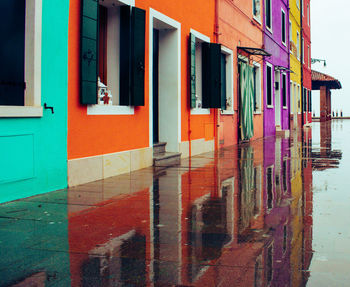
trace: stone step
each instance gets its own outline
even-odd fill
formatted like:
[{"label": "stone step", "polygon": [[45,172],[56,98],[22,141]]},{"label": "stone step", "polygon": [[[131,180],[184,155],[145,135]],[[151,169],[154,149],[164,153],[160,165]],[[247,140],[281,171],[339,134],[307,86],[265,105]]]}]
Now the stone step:
[{"label": "stone step", "polygon": [[165,142],[161,142],[153,144],[153,155],[155,155],[165,153],[165,147],[167,143]]},{"label": "stone step", "polygon": [[164,152],[166,153],[162,153],[154,155],[153,160],[153,166],[156,167],[164,167],[173,166],[179,164],[181,160],[181,153],[173,152]]}]

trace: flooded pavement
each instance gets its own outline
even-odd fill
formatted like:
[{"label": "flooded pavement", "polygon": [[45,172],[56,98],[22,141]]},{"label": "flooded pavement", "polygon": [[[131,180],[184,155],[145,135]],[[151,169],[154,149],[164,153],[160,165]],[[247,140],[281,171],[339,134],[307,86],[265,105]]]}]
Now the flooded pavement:
[{"label": "flooded pavement", "polygon": [[350,121],[345,120],[326,124],[315,123],[303,133],[294,133],[291,138],[269,138],[246,145],[227,148],[215,153],[208,153],[182,161],[179,167],[161,168],[156,171],[150,168],[119,176],[6,204],[0,205],[0,286],[257,286],[350,286],[350,229],[348,225],[350,196],[348,181],[350,165]]}]

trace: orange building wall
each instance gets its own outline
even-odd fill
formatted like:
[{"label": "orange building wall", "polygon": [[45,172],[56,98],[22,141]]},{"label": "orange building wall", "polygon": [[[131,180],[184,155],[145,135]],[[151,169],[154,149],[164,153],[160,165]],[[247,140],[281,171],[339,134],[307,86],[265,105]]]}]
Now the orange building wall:
[{"label": "orange building wall", "polygon": [[[253,20],[252,9],[252,1],[234,0],[235,1],[218,0],[218,13],[219,17],[218,28],[218,42],[233,51],[233,67],[234,109],[235,113],[232,115],[220,115],[220,147],[223,147],[237,144],[238,140],[238,70],[238,55],[237,46],[254,47],[261,48],[263,44],[263,38],[262,27],[257,21]],[[254,136],[252,140],[263,137],[263,114],[258,115],[254,115]],[[261,83],[261,103],[263,106],[263,80]],[[261,64],[261,79],[263,79],[263,68]],[[263,60],[255,57],[254,60],[256,61]],[[263,16],[261,8],[261,20]]]},{"label": "orange building wall", "polygon": [[136,1],[135,6],[146,10],[145,77],[145,107],[135,107],[134,115],[87,115],[87,107],[79,104],[79,64],[80,54],[79,50],[80,44],[80,0],[70,1],[68,57],[69,57],[68,78],[68,160],[73,159],[147,147],[149,146],[149,42],[149,7],[168,16],[181,23],[181,141],[185,141],[203,138],[210,140],[214,139],[215,132],[214,119],[214,109],[210,115],[190,115],[188,95],[188,79],[187,75],[188,65],[188,38],[191,28],[210,37],[213,43],[214,37],[215,1],[193,0],[189,1],[183,0],[173,1],[151,0]]}]

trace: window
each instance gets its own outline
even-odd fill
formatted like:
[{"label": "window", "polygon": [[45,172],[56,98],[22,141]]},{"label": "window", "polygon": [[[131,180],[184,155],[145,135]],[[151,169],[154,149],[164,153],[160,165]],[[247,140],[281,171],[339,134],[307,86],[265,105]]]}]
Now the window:
[{"label": "window", "polygon": [[301,96],[300,85],[297,85],[297,93],[298,107],[298,111],[300,114],[301,110],[301,106],[300,102]]},{"label": "window", "polygon": [[304,39],[302,36],[301,42],[302,50],[302,54],[301,52],[302,56],[302,61],[304,65],[305,63],[305,59],[304,44]]},{"label": "window", "polygon": [[253,17],[260,22],[260,0],[252,0],[253,12]]},{"label": "window", "polygon": [[308,67],[310,68],[311,67],[310,63],[311,65],[310,52],[310,47],[308,44],[308,58],[307,56],[308,62]]},{"label": "window", "polygon": [[308,92],[308,98],[309,98],[308,102],[309,106],[308,104],[309,110],[309,112],[312,112],[312,94],[311,90],[309,91]]},{"label": "window", "polygon": [[231,114],[234,112],[233,105],[233,51],[225,47],[221,46],[221,102],[222,100],[221,105],[222,113],[225,114]]},{"label": "window", "polygon": [[289,21],[289,34],[290,48],[290,52],[292,52],[292,23],[293,22]]},{"label": "window", "polygon": [[282,42],[285,46],[286,44],[286,22],[285,24],[286,20],[285,13],[282,9],[281,20],[281,24]]},{"label": "window", "polygon": [[287,108],[287,79],[286,74],[283,73],[282,76],[282,95],[283,107],[286,108]]},{"label": "window", "polygon": [[253,69],[254,77],[254,112],[256,113],[260,113],[261,111],[261,69],[260,64],[256,63],[254,63],[254,71]]},{"label": "window", "polygon": [[310,25],[310,8],[308,3],[307,8],[307,21],[309,27]]},{"label": "window", "polygon": [[303,98],[303,113],[307,111],[307,89],[303,87],[303,96],[302,94]]},{"label": "window", "polygon": [[221,74],[221,64],[222,62],[221,45],[213,43],[210,43],[210,38],[198,32],[191,29],[189,40],[190,68],[190,98],[191,114],[209,114],[210,112],[209,108],[224,108],[223,106],[226,102],[226,98],[223,99],[227,92],[227,84],[223,90],[220,87],[222,81]]},{"label": "window", "polygon": [[[301,6],[302,16],[304,16],[304,5],[303,0],[300,0],[301,2]],[[298,0],[297,0],[297,1],[298,1]]]},{"label": "window", "polygon": [[266,101],[267,107],[272,108],[273,108],[272,97],[273,97],[272,92],[273,94],[273,84],[272,69],[272,65],[271,65],[267,63],[266,70]]},{"label": "window", "polygon": [[41,23],[42,7],[41,0],[2,0],[0,3],[0,25],[2,33],[2,39],[0,47],[0,60],[1,64],[0,73],[0,117],[42,117],[41,96]]},{"label": "window", "polygon": [[271,0],[265,0],[265,11],[266,18],[265,20],[266,26],[271,32],[272,28],[272,15],[271,4]]},{"label": "window", "polygon": [[300,59],[300,41],[299,37],[300,39],[300,35],[298,31],[297,32],[297,53],[296,54],[298,55],[296,55],[298,59],[299,61]]},{"label": "window", "polygon": [[[145,11],[135,7],[131,7],[127,5],[129,0],[117,1],[113,3],[102,1],[83,0],[81,38],[81,104],[91,105],[110,106],[114,112],[113,106],[144,106],[144,82],[145,40]],[[92,106],[88,108],[88,114],[95,114],[95,111],[100,111],[99,107]]]}]

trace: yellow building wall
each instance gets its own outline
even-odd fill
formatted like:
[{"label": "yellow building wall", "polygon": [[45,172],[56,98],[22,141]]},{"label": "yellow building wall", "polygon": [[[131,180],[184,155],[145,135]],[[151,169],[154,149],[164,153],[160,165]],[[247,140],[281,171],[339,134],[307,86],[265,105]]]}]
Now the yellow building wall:
[{"label": "yellow building wall", "polygon": [[[291,41],[290,46],[290,66],[293,73],[290,74],[291,82],[291,113],[296,115],[296,113],[301,113],[301,63],[301,36],[300,13],[300,0],[290,0],[290,17],[291,33],[290,37]],[[299,46],[299,49],[297,47]],[[298,44],[299,40],[299,45]]]}]

